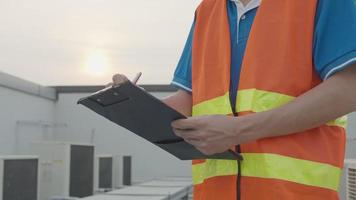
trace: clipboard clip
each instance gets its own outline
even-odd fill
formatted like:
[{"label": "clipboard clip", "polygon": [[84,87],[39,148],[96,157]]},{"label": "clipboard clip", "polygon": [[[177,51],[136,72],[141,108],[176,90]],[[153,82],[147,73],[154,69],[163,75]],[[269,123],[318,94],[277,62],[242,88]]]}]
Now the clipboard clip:
[{"label": "clipboard clip", "polygon": [[94,101],[102,106],[108,106],[126,101],[130,99],[128,96],[115,90],[115,88],[109,88],[96,93],[90,97],[88,98],[93,101]]}]

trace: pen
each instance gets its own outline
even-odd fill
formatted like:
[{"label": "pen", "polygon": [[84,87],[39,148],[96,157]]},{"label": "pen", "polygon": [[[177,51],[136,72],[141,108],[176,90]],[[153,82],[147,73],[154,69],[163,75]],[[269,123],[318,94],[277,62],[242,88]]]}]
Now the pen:
[{"label": "pen", "polygon": [[142,72],[141,72],[137,73],[137,74],[133,80],[132,81],[133,84],[136,84],[141,76],[142,74]]}]

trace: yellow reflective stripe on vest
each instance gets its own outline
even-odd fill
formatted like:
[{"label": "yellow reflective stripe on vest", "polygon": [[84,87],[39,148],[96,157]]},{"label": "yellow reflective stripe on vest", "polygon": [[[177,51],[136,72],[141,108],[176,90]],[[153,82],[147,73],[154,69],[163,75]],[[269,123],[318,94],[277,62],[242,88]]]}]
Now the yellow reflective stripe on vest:
[{"label": "yellow reflective stripe on vest", "polygon": [[[339,182],[341,173],[341,169],[328,164],[298,159],[290,157],[272,154],[243,153],[244,160],[242,163],[242,176],[251,177],[271,179],[277,179],[301,184],[329,189],[336,191],[338,190]],[[198,184],[203,183],[205,179],[220,176],[237,175],[237,166],[236,161],[226,160],[206,160],[205,163],[196,164],[192,166],[193,174],[193,181],[195,185]]]},{"label": "yellow reflective stripe on vest", "polygon": [[245,111],[260,112],[267,111],[281,106],[293,100],[295,97],[282,94],[278,93],[271,92],[254,89],[245,89],[247,90],[242,90],[238,91],[236,106],[237,112],[247,112]]},{"label": "yellow reflective stripe on vest", "polygon": [[[270,110],[282,106],[295,99],[295,97],[283,94],[272,92],[255,89],[247,89],[245,90],[239,90],[237,97],[236,106],[237,112],[261,112]],[[205,101],[193,106],[192,111],[192,116],[213,115],[227,115],[232,113],[230,103],[229,95],[228,91],[225,95],[218,97]],[[326,124],[332,126],[336,126],[346,128],[347,124],[347,117],[344,116]]]},{"label": "yellow reflective stripe on vest", "polygon": [[229,92],[228,91],[225,95],[212,99],[205,101],[193,106],[192,112],[192,116],[212,115],[227,115],[232,113],[229,96]]},{"label": "yellow reflective stripe on vest", "polygon": [[335,120],[328,123],[326,124],[329,126],[338,126],[346,129],[348,124],[348,117],[346,116],[342,116],[344,117],[341,117]]},{"label": "yellow reflective stripe on vest", "polygon": [[[272,92],[254,89],[247,89],[238,91],[237,101],[236,102],[236,106],[237,112],[244,112],[248,111],[255,112],[261,112],[271,110],[286,104],[291,101],[295,99],[295,97],[283,94]],[[343,128],[347,128],[347,116],[344,116],[326,124],[332,126],[338,126]]]}]

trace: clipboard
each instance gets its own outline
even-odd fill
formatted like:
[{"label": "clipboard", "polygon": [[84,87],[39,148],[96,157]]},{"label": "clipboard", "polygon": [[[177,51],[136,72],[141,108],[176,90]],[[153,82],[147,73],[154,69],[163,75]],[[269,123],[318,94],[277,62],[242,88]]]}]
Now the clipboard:
[{"label": "clipboard", "polygon": [[120,85],[120,86],[107,88],[80,99],[77,103],[83,105],[98,114],[154,144],[181,160],[208,159],[242,160],[242,156],[231,150],[214,155],[209,156],[205,155],[199,151],[193,146],[186,142],[181,138],[175,135],[171,126],[171,122],[178,119],[185,119],[186,117],[172,108],[168,106],[150,94],[144,91],[129,81],[127,81]]}]

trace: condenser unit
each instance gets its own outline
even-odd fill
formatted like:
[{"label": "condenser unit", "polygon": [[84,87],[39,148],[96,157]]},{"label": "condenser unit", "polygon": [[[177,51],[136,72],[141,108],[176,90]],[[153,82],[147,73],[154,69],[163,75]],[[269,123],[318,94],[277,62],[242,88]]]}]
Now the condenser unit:
[{"label": "condenser unit", "polygon": [[63,142],[44,142],[33,142],[31,145],[32,154],[39,155],[40,165],[40,200],[47,200],[53,197],[84,197],[93,195],[94,191],[94,146],[90,144],[75,144]]},{"label": "condenser unit", "polygon": [[113,158],[113,175],[114,181],[113,179],[114,188],[118,189],[123,187],[132,185],[132,157],[128,155],[115,155]]},{"label": "condenser unit", "polygon": [[0,159],[0,200],[38,200],[38,175],[39,177],[38,168],[38,157],[34,156],[2,156]]},{"label": "condenser unit", "polygon": [[347,160],[346,163],[346,184],[347,200],[356,200],[356,160]]},{"label": "condenser unit", "polygon": [[114,162],[113,161],[114,159],[112,155],[97,155],[95,156],[94,179],[94,187],[97,192],[106,192],[112,190],[113,186],[113,166]]}]

